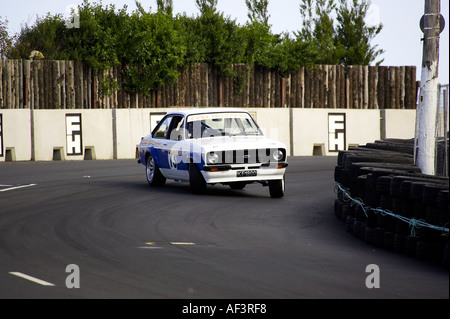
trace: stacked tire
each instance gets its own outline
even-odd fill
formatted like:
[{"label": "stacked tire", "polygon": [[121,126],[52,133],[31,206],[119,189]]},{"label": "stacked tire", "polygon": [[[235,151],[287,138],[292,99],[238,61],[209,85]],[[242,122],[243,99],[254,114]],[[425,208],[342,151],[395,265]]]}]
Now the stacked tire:
[{"label": "stacked tire", "polygon": [[[379,141],[354,148],[339,153],[334,175],[335,181],[348,191],[353,198],[358,198],[358,203],[349,202],[339,191],[335,204],[335,213],[338,218],[343,221],[348,232],[370,244],[421,259],[431,261],[449,268],[448,245],[448,232],[442,231],[449,228],[449,205],[448,201],[449,179],[422,174],[419,168],[414,164],[413,153],[413,140],[396,140]],[[416,226],[412,221],[420,220],[433,227]],[[393,214],[384,214],[380,211],[388,211]],[[376,208],[382,209],[377,212],[372,209]],[[358,204],[359,202],[364,203],[363,207]]]}]

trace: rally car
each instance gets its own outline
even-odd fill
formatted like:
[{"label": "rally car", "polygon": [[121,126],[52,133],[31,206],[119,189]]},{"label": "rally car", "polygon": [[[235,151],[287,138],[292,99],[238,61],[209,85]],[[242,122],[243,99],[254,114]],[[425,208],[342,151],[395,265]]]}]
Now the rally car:
[{"label": "rally car", "polygon": [[169,112],[163,117],[150,135],[142,138],[138,149],[139,153],[138,163],[144,165],[148,184],[152,186],[163,186],[168,179],[188,182],[193,193],[204,193],[208,185],[222,184],[227,185],[233,189],[242,189],[248,184],[256,182],[268,187],[270,196],[274,198],[280,198],[284,196],[285,186],[285,172],[288,165],[285,145],[277,141],[266,138],[250,114],[243,109],[231,108],[197,108]]}]

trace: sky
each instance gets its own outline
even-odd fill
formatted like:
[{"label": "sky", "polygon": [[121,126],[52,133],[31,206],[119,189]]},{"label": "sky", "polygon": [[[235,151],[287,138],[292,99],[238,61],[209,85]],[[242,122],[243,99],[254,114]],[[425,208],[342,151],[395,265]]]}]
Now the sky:
[{"label": "sky", "polygon": [[[383,30],[371,43],[386,52],[378,59],[385,59],[381,65],[388,66],[417,66],[416,81],[421,79],[423,43],[420,39],[424,36],[419,27],[419,22],[424,12],[425,0],[370,0],[371,6],[366,22],[383,23]],[[84,0],[41,0],[37,1],[25,0],[0,0],[0,18],[9,20],[8,27],[10,35],[20,32],[22,25],[33,25],[37,16],[42,17],[48,13],[55,14],[63,14],[69,18],[71,7],[77,7]],[[270,17],[269,22],[272,26],[272,33],[293,32],[301,29],[302,19],[299,10],[300,0],[269,0],[269,11]],[[441,0],[441,12],[446,22],[446,26],[440,37],[439,82],[443,84],[449,84],[449,0]],[[247,20],[247,9],[244,0],[218,0],[218,9],[241,24],[245,24]],[[189,16],[195,16],[199,12],[194,0],[173,0],[175,14],[184,12]],[[102,0],[104,5],[113,3],[119,9],[126,5],[130,12],[136,9],[135,0]],[[146,11],[151,8],[155,11],[156,7],[156,0],[139,0]],[[90,0],[96,3],[100,0]]]}]

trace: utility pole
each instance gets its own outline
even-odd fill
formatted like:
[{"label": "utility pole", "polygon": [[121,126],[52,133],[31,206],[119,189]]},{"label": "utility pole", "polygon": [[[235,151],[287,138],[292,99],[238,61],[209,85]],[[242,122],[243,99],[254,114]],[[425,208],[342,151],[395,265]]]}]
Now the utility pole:
[{"label": "utility pole", "polygon": [[424,34],[423,43],[423,50],[422,69],[420,91],[420,98],[418,114],[418,141],[417,166],[421,169],[424,174],[435,175],[435,151],[436,141],[435,137],[437,112],[438,94],[438,75],[439,53],[440,17],[440,0],[425,0],[425,13],[423,19],[423,30]]}]

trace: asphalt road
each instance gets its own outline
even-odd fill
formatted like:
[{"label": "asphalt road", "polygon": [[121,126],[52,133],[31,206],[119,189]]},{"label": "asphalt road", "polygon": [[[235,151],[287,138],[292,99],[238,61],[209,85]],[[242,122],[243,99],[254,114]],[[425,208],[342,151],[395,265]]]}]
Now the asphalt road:
[{"label": "asphalt road", "polygon": [[[187,184],[169,181],[164,188],[153,188],[147,185],[143,168],[134,160],[59,162],[0,163],[0,298],[122,298],[231,299],[418,298],[449,298],[449,272],[440,266],[369,245],[351,235],[334,215],[333,206],[335,197],[333,175],[336,159],[331,157],[290,157],[286,178],[286,193],[283,199],[270,199],[268,189],[256,184],[247,186],[244,190],[235,190],[222,186],[209,187],[206,195],[191,195]],[[373,264],[379,267],[380,288],[368,289],[366,267]],[[78,267],[66,269],[70,264]]]}]

